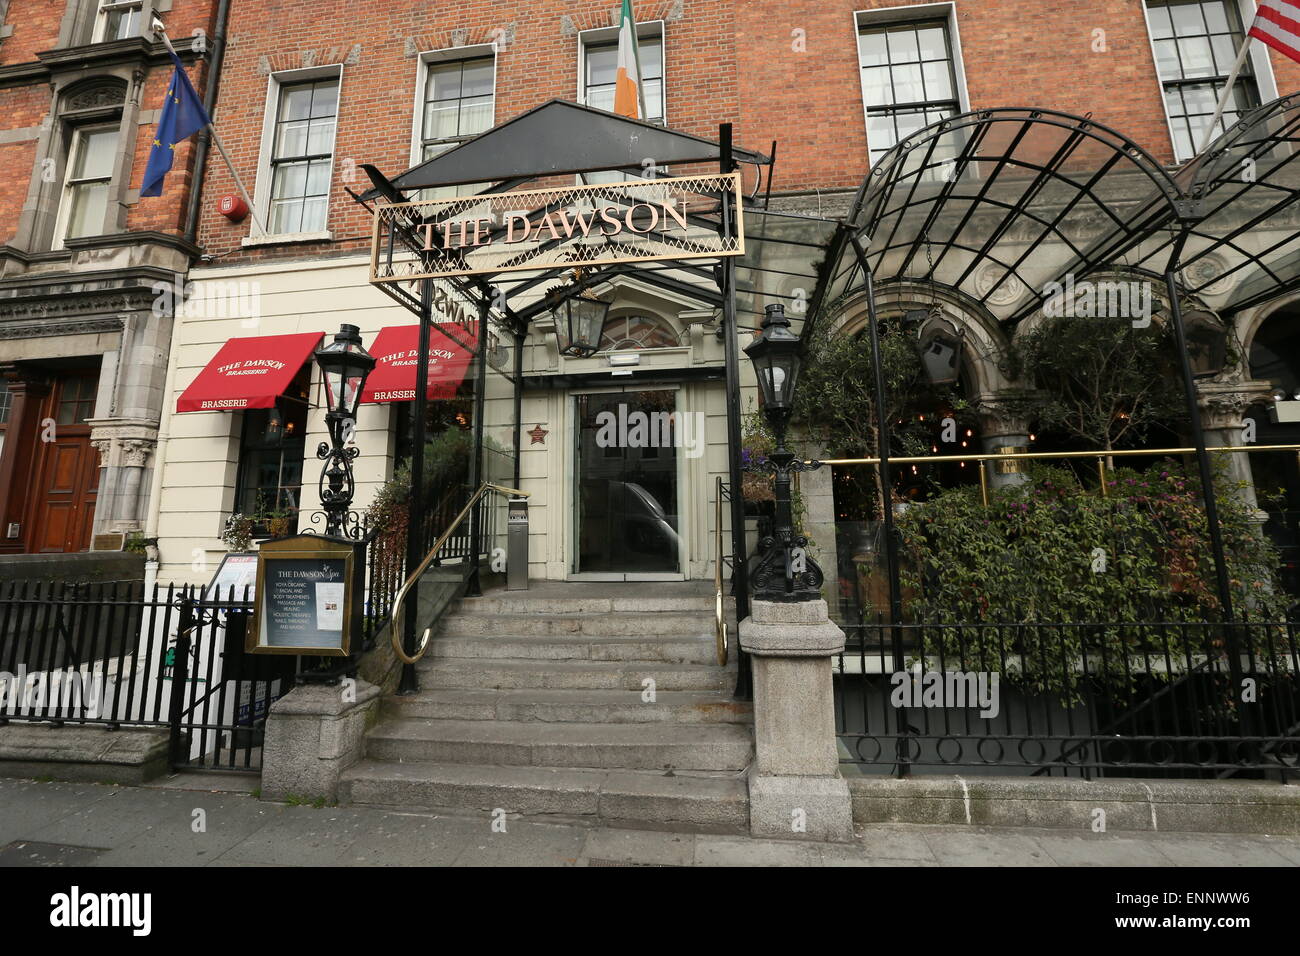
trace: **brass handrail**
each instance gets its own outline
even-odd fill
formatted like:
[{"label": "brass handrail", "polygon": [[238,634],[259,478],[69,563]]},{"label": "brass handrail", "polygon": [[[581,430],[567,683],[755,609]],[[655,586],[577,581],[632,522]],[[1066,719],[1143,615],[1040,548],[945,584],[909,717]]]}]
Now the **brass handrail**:
[{"label": "brass handrail", "polygon": [[715,587],[715,637],[717,658],[719,666],[725,666],[728,659],[728,635],[724,609],[725,605],[723,594],[723,534],[722,529],[723,507],[723,481],[720,475],[716,477]]},{"label": "brass handrail", "polygon": [[[414,664],[420,660],[428,648],[432,627],[426,627],[419,647],[413,656],[408,656],[402,647],[402,620],[405,597],[412,586],[416,583],[447,541],[470,514],[478,502],[490,492],[521,498],[530,497],[530,493],[486,482],[480,486],[443,534],[439,537],[421,563],[407,578],[393,602],[394,611],[391,620],[391,642],[396,656],[405,664]],[[470,559],[477,561],[479,556],[475,553]]]}]

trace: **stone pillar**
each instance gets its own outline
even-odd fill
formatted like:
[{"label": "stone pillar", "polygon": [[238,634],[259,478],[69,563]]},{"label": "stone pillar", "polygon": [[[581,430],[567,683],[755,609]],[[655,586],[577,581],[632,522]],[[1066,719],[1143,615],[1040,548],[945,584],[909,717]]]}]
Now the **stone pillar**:
[{"label": "stone pillar", "polygon": [[817,841],[849,841],[853,839],[851,799],[847,784],[840,774],[835,731],[831,658],[844,650],[845,633],[828,619],[826,602],[820,600],[794,603],[753,602],[752,616],[739,623],[739,645],[752,657],[756,756],[748,775],[751,833],[756,836]]},{"label": "stone pillar", "polygon": [[[986,454],[1021,453],[1029,451],[1030,422],[1024,414],[994,399],[980,402],[976,410],[979,418],[982,446],[979,451]],[[1028,462],[1022,461],[992,462],[987,464],[990,488],[996,489],[1026,483]]]},{"label": "stone pillar", "polygon": [[[796,520],[801,532],[811,540],[809,550],[824,572],[825,580],[822,593],[830,601],[838,602],[839,586],[836,529],[836,516],[833,492],[833,474],[831,466],[824,466],[818,470],[799,473],[795,475],[800,498],[805,510],[802,520]],[[824,453],[824,449],[816,449],[811,457],[819,457]]]},{"label": "stone pillar", "polygon": [[[1269,400],[1272,386],[1267,382],[1210,382],[1197,385],[1198,398],[1207,447],[1228,447],[1245,445],[1246,414],[1252,405]],[[1267,516],[1258,506],[1249,453],[1235,453],[1223,456],[1227,464],[1227,480],[1235,485],[1241,482],[1243,486],[1238,492],[1245,504],[1254,511],[1260,524],[1267,520]]]},{"label": "stone pillar", "polygon": [[261,794],[268,799],[282,800],[291,796],[308,800],[323,798],[328,803],[337,802],[341,774],[363,757],[365,729],[377,718],[380,688],[357,678],[354,683],[300,685],[271,705],[265,727]]}]

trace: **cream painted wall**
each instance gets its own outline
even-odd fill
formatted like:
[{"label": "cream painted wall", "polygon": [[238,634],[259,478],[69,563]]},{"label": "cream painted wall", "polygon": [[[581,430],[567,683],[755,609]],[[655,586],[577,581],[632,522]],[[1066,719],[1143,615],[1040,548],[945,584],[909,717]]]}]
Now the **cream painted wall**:
[{"label": "cream painted wall", "polygon": [[[208,580],[226,549],[219,538],[234,501],[241,414],[228,412],[175,413],[176,400],[229,338],[318,331],[330,337],[343,322],[357,325],[368,345],[383,326],[412,325],[415,318],[367,282],[366,260],[353,258],[279,265],[199,268],[190,275],[203,298],[215,283],[246,282],[257,292],[258,315],[254,320],[210,314],[178,317],[171,347],[171,370],[161,425],[159,459],[149,534],[159,538],[160,581],[199,582]],[[574,400],[569,390],[525,389],[522,410],[522,431],[541,426],[548,434],[536,445],[525,433],[520,460],[522,490],[530,492],[530,576],[536,579],[563,579],[572,567],[572,509]],[[715,475],[726,475],[726,397],[723,382],[689,382],[680,385],[679,409],[705,412],[705,453],[697,460],[683,458],[681,531],[687,544],[687,576],[699,578],[713,575]],[[611,314],[647,310],[669,320],[680,332],[679,347],[641,352],[641,367],[672,369],[704,364],[721,366],[725,351],[710,327],[681,321],[679,313],[698,315],[699,303],[631,281],[599,291],[614,298]],[[392,471],[394,406],[362,405],[355,442],[362,452],[356,461],[357,507],[362,510]],[[525,376],[611,372],[605,355],[583,360],[559,356],[549,323],[536,321],[524,348]],[[514,392],[503,377],[489,373],[484,430],[490,441],[510,450]],[[302,501],[310,511],[316,503],[316,444],[326,437],[319,402],[319,376],[313,366]],[[486,479],[512,483],[513,461],[506,457],[486,467]],[[753,406],[753,383],[748,361],[742,361],[744,411]],[[495,520],[496,543],[504,543],[504,510]],[[627,383],[627,379],[609,375],[610,386]],[[729,513],[724,515],[724,531],[729,530]]]}]

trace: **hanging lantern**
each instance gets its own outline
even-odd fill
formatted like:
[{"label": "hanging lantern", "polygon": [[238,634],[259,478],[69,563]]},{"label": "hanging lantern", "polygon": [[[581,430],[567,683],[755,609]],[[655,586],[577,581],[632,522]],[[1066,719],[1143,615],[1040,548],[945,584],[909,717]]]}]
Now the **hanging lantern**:
[{"label": "hanging lantern", "polygon": [[757,379],[763,411],[775,428],[783,428],[793,409],[794,395],[801,366],[800,338],[792,332],[782,304],[767,305],[760,336],[744,350],[753,363]]},{"label": "hanging lantern", "polygon": [[576,293],[565,298],[551,309],[560,354],[583,358],[591,357],[598,351],[602,340],[610,304],[598,298],[582,293]]}]

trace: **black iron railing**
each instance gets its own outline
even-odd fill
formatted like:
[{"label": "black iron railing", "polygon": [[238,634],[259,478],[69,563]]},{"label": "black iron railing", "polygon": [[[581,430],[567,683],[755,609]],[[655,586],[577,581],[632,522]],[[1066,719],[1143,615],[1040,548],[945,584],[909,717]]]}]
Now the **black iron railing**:
[{"label": "black iron railing", "polygon": [[169,727],[172,766],[258,771],[263,729],[270,703],[292,687],[297,657],[260,658],[244,653],[245,627],[253,605],[247,589],[211,593],[198,586],[156,586],[148,590],[139,582],[78,584],[13,582],[0,584],[0,723],[20,721],[109,727]]},{"label": "black iron railing", "polygon": [[[1179,777],[1230,776],[1292,780],[1300,776],[1300,644],[1296,621],[1219,623],[1199,621],[1125,622],[909,623],[891,626],[884,617],[861,618],[846,625],[847,648],[835,663],[836,713],[842,761],[868,773],[953,772],[1045,775]],[[1227,646],[1239,647],[1239,685],[1233,680]]]}]

